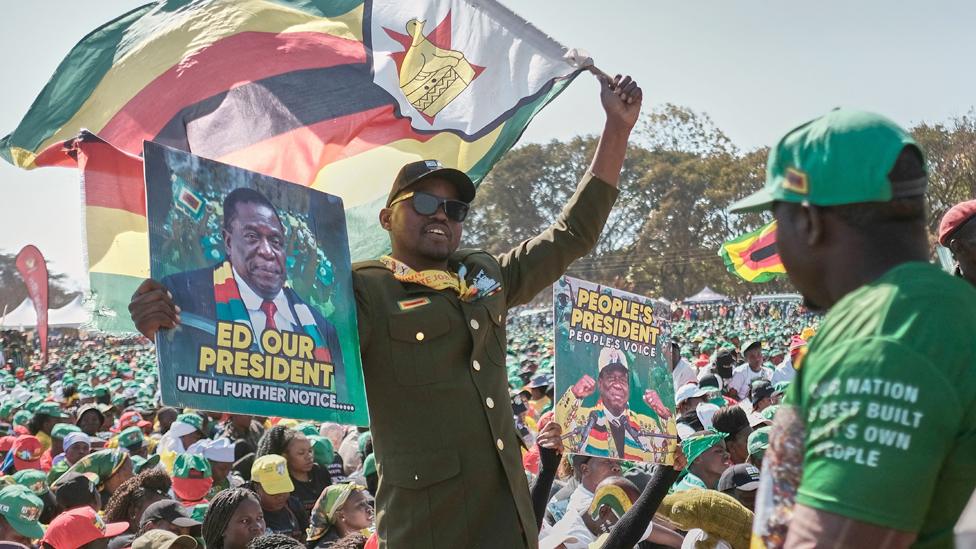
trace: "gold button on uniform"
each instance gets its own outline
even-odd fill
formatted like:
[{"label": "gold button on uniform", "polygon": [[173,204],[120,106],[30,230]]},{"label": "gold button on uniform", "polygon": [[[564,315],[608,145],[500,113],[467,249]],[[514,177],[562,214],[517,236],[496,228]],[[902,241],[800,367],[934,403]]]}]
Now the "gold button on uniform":
[{"label": "gold button on uniform", "polygon": [[496,441],[496,445],[499,451],[500,450],[504,450],[504,444],[502,440],[501,439],[497,439]]},{"label": "gold button on uniform", "polygon": [[473,368],[477,371],[480,371],[481,368],[480,363],[476,360],[475,359],[472,363]]},{"label": "gold button on uniform", "polygon": [[471,328],[476,330],[479,328],[479,324],[477,320],[475,319],[471,319],[470,324]]},{"label": "gold button on uniform", "polygon": [[494,402],[492,398],[491,397],[487,397],[489,398],[486,398],[486,404],[489,409],[494,408]]},{"label": "gold button on uniform", "polygon": [[502,314],[498,315],[498,322],[501,323],[502,321],[502,315],[500,315]]},{"label": "gold button on uniform", "polygon": [[419,481],[419,475],[415,474],[414,479],[415,481]]},{"label": "gold button on uniform", "polygon": [[417,332],[415,338],[419,341],[423,341],[425,336],[423,332]]}]

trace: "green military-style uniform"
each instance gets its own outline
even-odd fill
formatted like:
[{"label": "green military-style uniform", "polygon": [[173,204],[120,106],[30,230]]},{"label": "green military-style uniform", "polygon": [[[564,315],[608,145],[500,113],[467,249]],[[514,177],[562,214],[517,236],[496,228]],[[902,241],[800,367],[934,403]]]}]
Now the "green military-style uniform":
[{"label": "green military-style uniform", "polygon": [[459,250],[449,260],[450,268],[462,270],[469,285],[487,289],[499,282],[501,287],[462,301],[456,292],[398,281],[381,261],[357,262],[353,270],[364,372],[379,479],[377,495],[377,529],[381,548],[536,547],[538,535],[511,410],[506,369],[506,316],[508,308],[528,302],[565,272],[569,264],[594,248],[617,195],[617,189],[588,174],[553,226],[498,258],[480,250]]}]

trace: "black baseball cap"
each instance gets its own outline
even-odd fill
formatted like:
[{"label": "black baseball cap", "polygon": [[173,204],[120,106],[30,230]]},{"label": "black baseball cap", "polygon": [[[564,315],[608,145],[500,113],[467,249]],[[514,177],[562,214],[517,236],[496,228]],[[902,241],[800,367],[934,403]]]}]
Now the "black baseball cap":
[{"label": "black baseball cap", "polygon": [[445,167],[437,160],[422,160],[404,165],[396,176],[385,206],[389,207],[391,203],[401,192],[423,179],[434,176],[442,178],[452,183],[457,188],[459,200],[469,204],[475,197],[475,186],[467,174],[459,170]]},{"label": "black baseball cap", "polygon": [[760,472],[758,468],[750,464],[742,463],[730,467],[724,471],[720,478],[716,489],[721,492],[728,493],[735,488],[744,491],[754,491],[758,489],[760,480]]},{"label": "black baseball cap", "polygon": [[140,527],[144,526],[150,521],[165,520],[179,527],[190,527],[199,526],[201,522],[192,519],[184,506],[175,500],[169,499],[165,499],[156,502],[147,507],[140,520]]},{"label": "black baseball cap", "polygon": [[94,476],[94,474],[83,474],[75,472],[67,472],[59,478],[52,488],[57,504],[64,509],[70,509],[94,502],[98,495],[96,483],[90,475]]},{"label": "black baseball cap", "polygon": [[767,381],[760,381],[762,382],[757,382],[752,385],[750,395],[752,404],[754,405],[765,398],[770,397],[774,394],[775,390],[771,383]]}]

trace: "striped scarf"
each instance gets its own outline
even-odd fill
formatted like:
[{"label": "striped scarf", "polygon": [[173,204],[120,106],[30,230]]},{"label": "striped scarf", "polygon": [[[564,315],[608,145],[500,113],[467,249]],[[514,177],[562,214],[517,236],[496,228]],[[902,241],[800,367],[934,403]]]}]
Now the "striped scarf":
[{"label": "striped scarf", "polygon": [[[240,292],[233,274],[233,270],[229,261],[225,261],[215,269],[213,276],[214,296],[216,307],[216,316],[218,321],[245,324],[253,331],[248,312],[241,297]],[[313,339],[314,345],[313,356],[318,362],[331,363],[331,352],[325,345],[312,312],[305,303],[295,303],[293,309],[305,334]],[[257,336],[252,344],[252,350],[258,350]]]}]

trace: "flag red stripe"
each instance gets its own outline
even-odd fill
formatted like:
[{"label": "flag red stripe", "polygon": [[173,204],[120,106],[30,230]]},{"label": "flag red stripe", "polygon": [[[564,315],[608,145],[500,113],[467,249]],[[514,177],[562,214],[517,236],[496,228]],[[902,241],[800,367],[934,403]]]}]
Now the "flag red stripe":
[{"label": "flag red stripe", "polygon": [[[398,118],[393,105],[385,105],[380,107],[301,127],[264,140],[216,159],[217,160],[288,181],[306,185],[312,184],[319,170],[329,164],[388,144],[403,139],[413,139],[423,143],[434,137],[433,133],[420,134],[414,131],[408,118]],[[288,155],[280,152],[288,150]]]},{"label": "flag red stripe", "polygon": [[278,34],[263,32],[243,32],[223,39],[188,57],[159,76],[126,103],[98,133],[101,137],[127,151],[141,150],[143,140],[150,140],[175,116],[186,107],[237,86],[277,75],[310,68],[323,68],[367,61],[364,45],[360,42],[318,32],[302,32]]},{"label": "flag red stripe", "polygon": [[743,266],[744,266],[753,270],[761,270],[783,264],[779,255],[775,254],[760,261],[754,261],[748,258],[744,258]]},{"label": "flag red stripe", "polygon": [[[87,144],[88,153],[80,156],[80,168],[84,178],[85,206],[94,206],[124,210],[142,216],[146,215],[145,191],[143,175],[143,164],[141,158],[122,153],[109,144],[95,140]],[[68,158],[62,151],[61,157]]]}]

